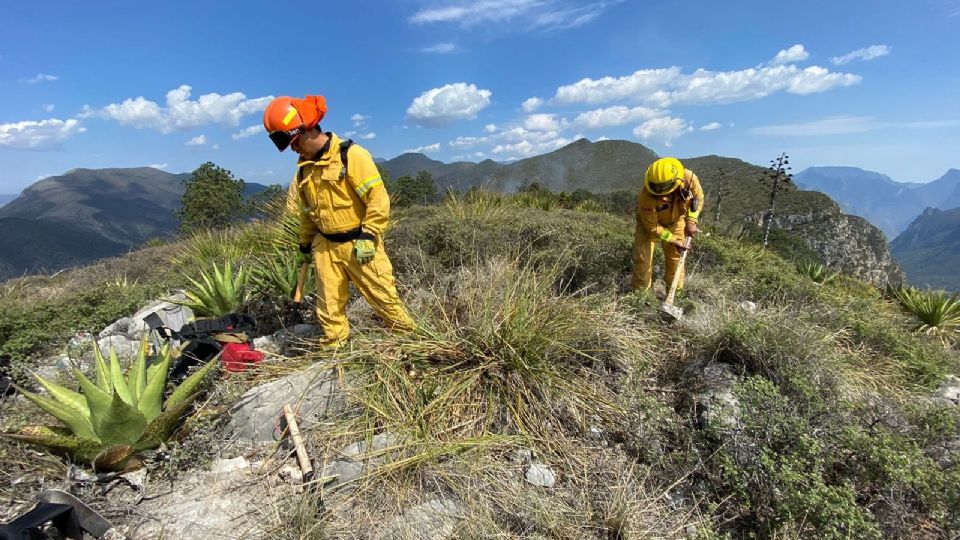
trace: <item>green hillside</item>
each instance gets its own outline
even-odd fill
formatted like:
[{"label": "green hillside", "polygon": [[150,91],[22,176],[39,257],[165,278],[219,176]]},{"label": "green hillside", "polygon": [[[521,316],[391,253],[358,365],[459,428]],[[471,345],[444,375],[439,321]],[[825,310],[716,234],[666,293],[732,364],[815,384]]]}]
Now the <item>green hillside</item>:
[{"label": "green hillside", "polygon": [[[633,224],[621,216],[561,209],[546,211],[523,205],[523,199],[482,192],[434,206],[399,210],[386,240],[401,295],[420,325],[415,334],[387,334],[363,300],[354,298],[347,309],[355,333],[347,347],[333,353],[307,340],[292,357],[271,357],[254,372],[211,381],[179,433],[159,451],[144,452],[145,486],[163,486],[147,500],[85,490],[84,499],[130,531],[152,520],[151,511],[186,497],[217,497],[208,514],[241,493],[257,493],[255,518],[229,521],[231,535],[252,538],[346,538],[412,517],[426,504],[448,509],[441,521],[445,538],[827,538],[949,538],[960,533],[960,478],[954,441],[960,440],[960,406],[929,398],[947,376],[960,374],[960,359],[950,329],[915,334],[915,324],[882,290],[847,274],[819,284],[790,262],[750,242],[716,232],[702,235],[689,260],[683,319],[673,324],[658,315],[662,284],[653,295],[627,291]],[[44,367],[77,329],[97,330],[184,284],[186,278],[228,260],[252,269],[277,260],[270,239],[292,241],[283,227],[257,223],[45,277],[8,281],[0,292],[0,354],[13,358],[15,380],[31,385],[24,369]],[[293,485],[277,476],[280,468],[297,465],[273,443],[251,447],[231,439],[230,413],[246,390],[310,367],[337,379],[336,410],[304,431],[306,449],[319,467],[349,459],[363,472],[348,483],[317,477],[317,490]],[[0,437],[0,495],[6,502],[0,521],[31,507],[40,488],[60,485],[69,463]],[[242,489],[189,491],[214,461],[242,457],[257,464],[256,474],[245,473]],[[0,403],[0,431],[39,422],[36,406],[13,398]],[[271,332],[283,299],[266,288],[240,309],[259,318]]]}]

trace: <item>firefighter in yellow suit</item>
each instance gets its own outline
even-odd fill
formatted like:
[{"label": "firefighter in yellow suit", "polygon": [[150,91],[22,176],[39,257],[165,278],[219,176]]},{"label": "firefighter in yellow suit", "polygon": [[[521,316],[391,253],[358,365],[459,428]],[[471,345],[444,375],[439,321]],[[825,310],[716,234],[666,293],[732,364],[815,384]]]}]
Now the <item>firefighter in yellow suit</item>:
[{"label": "firefighter in yellow suit", "polygon": [[296,201],[300,215],[300,250],[304,257],[311,253],[317,276],[317,315],[325,334],[324,345],[339,346],[349,337],[349,325],[345,311],[349,296],[349,282],[353,284],[392,331],[411,331],[416,328],[398,296],[394,281],[392,266],[383,246],[383,234],[389,222],[389,198],[370,153],[365,149],[348,141],[341,141],[335,133],[322,131],[319,124],[327,110],[324,96],[307,96],[302,100],[284,96],[274,99],[264,111],[264,125],[271,139],[280,151],[290,147],[299,154],[296,173],[289,189],[290,201]]},{"label": "firefighter in yellow suit", "polygon": [[[697,175],[685,168],[677,158],[667,157],[657,160],[647,170],[644,177],[644,186],[638,195],[637,204],[635,238],[633,251],[634,267],[632,286],[633,290],[646,290],[652,286],[653,255],[657,242],[662,244],[665,262],[664,282],[669,287],[677,269],[681,254],[685,249],[685,239],[696,235],[698,231],[697,223],[704,199],[704,194]],[[684,287],[684,271],[680,269],[681,274],[678,283],[678,292]]]}]

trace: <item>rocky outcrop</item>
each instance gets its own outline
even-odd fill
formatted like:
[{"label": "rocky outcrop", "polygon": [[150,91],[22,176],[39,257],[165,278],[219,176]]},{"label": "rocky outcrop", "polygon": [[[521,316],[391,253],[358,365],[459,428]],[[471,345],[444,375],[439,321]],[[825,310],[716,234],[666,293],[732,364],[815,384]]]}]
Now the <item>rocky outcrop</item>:
[{"label": "rocky outcrop", "polygon": [[844,214],[834,207],[821,211],[812,211],[782,215],[775,215],[773,222],[774,228],[794,233],[819,255],[826,266],[877,285],[904,283],[905,274],[891,253],[883,233],[863,218]]}]

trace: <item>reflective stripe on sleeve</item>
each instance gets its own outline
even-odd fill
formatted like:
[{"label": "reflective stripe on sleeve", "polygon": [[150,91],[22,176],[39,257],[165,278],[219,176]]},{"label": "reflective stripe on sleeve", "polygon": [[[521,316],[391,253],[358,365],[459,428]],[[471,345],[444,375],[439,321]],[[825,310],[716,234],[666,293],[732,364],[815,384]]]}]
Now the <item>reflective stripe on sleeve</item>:
[{"label": "reflective stripe on sleeve", "polygon": [[361,185],[355,189],[359,196],[363,197],[367,191],[379,184],[382,184],[382,180],[379,176],[375,176],[368,179]]}]

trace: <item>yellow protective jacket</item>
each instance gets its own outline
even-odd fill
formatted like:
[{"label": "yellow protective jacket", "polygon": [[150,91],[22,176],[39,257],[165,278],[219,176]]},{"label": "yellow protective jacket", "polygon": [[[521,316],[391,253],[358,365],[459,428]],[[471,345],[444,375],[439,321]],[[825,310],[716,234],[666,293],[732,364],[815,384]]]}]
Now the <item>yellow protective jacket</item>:
[{"label": "yellow protective jacket", "polygon": [[684,169],[683,185],[667,195],[661,196],[655,195],[643,188],[638,195],[637,212],[637,226],[648,234],[668,242],[673,240],[674,234],[668,229],[682,218],[690,221],[697,222],[704,200],[704,194],[697,176],[690,170]]},{"label": "yellow protective jacket", "polygon": [[300,216],[300,243],[304,245],[311,244],[318,232],[329,234],[346,232],[359,227],[379,238],[387,227],[389,220],[389,198],[379,173],[369,152],[357,144],[352,144],[347,151],[347,167],[345,171],[341,162],[339,137],[333,133],[327,133],[329,141],[325,151],[315,160],[300,160],[297,165],[298,170],[289,188],[288,201],[298,203]]}]

